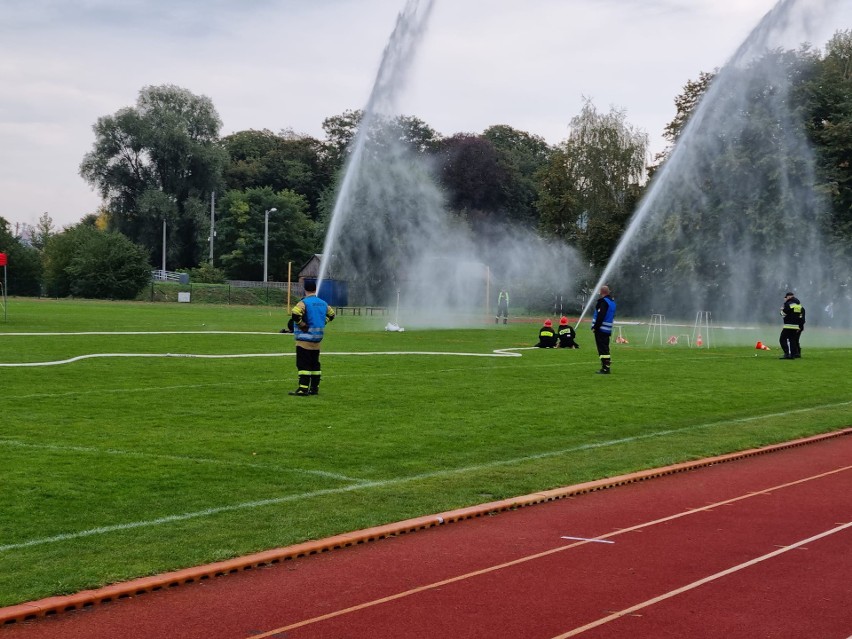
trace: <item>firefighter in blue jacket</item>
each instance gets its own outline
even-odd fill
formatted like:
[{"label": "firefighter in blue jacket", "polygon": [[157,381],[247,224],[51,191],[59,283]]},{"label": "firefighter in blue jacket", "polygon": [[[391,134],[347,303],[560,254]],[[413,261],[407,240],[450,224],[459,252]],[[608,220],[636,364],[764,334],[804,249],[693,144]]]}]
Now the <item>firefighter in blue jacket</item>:
[{"label": "firefighter in blue jacket", "polygon": [[616,307],[616,303],[612,297],[608,286],[604,285],[600,287],[600,296],[596,305],[591,329],[594,333],[596,346],[598,351],[601,364],[601,369],[596,373],[601,374],[610,374],[611,361],[610,348],[610,341],[613,328]]},{"label": "firefighter in blue jacket", "polygon": [[335,310],[323,300],[316,296],[316,283],[312,281],[304,281],[305,297],[292,308],[292,316],[296,346],[296,365],[298,372],[299,384],[297,390],[288,392],[290,395],[299,396],[317,395],[321,377],[320,354],[320,344],[323,338],[325,325],[333,320],[335,316]]}]

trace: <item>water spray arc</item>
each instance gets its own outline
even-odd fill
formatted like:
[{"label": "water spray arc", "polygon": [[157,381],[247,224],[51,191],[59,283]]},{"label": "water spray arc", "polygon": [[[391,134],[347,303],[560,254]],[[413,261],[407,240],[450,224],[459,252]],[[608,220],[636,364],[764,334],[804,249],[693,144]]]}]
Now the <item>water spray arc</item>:
[{"label": "water spray arc", "polygon": [[[669,263],[677,281],[677,267],[682,268],[683,298],[690,301],[678,309],[684,318],[725,295],[725,311],[743,318],[756,304],[748,298],[761,283],[772,282],[775,287],[805,285],[825,279],[826,263],[820,260],[824,240],[819,232],[822,203],[815,191],[813,155],[801,124],[789,103],[790,80],[779,62],[777,69],[772,67],[772,54],[783,62],[779,48],[799,45],[831,17],[828,10],[839,6],[839,0],[781,0],[768,12],[712,81],[680,134],[670,154],[654,178],[593,290],[609,283],[618,295],[619,285],[617,274],[628,258],[633,258],[633,265],[642,264],[641,252],[671,255]],[[750,92],[763,81],[777,93],[760,105],[777,128],[768,131],[757,128],[764,124],[749,112],[755,99]],[[716,168],[713,158],[739,155],[740,173],[714,175],[711,169]],[[702,260],[716,268],[707,271],[719,279],[715,300],[705,283],[694,282],[702,276]],[[751,164],[741,158],[749,153],[749,135],[753,146],[761,145],[769,152]],[[697,225],[707,210],[717,216],[713,226],[704,232]],[[762,225],[771,229],[768,239],[751,236],[751,230]],[[583,309],[578,324],[595,302],[596,296],[592,294]],[[659,303],[653,312],[672,311]],[[655,290],[642,291],[650,297],[656,295]],[[692,223],[693,237],[687,237]]]},{"label": "water spray arc", "polygon": [[335,202],[323,249],[323,256],[318,277],[318,289],[326,276],[337,245],[341,228],[346,218],[352,211],[354,203],[353,192],[360,177],[370,133],[379,118],[395,114],[397,110],[396,105],[399,94],[404,87],[408,72],[414,60],[419,45],[424,35],[433,6],[434,0],[409,0],[399,15],[389,42],[384,51],[379,69],[355,136],[350,144],[349,155],[344,167],[343,176]]}]

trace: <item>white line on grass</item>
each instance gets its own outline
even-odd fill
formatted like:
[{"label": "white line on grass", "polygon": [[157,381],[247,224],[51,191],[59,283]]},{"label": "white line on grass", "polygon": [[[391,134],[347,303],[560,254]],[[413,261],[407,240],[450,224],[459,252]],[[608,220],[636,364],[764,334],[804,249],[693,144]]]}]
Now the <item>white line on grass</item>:
[{"label": "white line on grass", "polygon": [[[97,353],[83,355],[61,360],[41,362],[0,363],[0,367],[33,367],[52,366],[68,364],[87,359],[120,357],[131,358],[178,358],[201,359],[228,359],[266,357],[294,357],[296,353],[262,353],[240,354],[200,354],[178,353]],[[490,353],[440,352],[410,351],[356,352],[333,352],[323,353],[323,355],[338,356],[413,355],[479,357],[522,357],[518,354],[505,351],[518,349],[504,349]]]},{"label": "white line on grass", "polygon": [[179,462],[240,467],[317,476],[348,482],[361,482],[365,480],[325,471],[282,466],[278,465],[214,459],[175,455],[169,455],[117,449],[108,449],[93,447],[47,444],[38,444],[0,437],[0,446],[46,450],[61,452],[72,452],[114,455],[146,459],[159,459]]},{"label": "white line on grass", "polygon": [[267,331],[88,331],[86,332],[28,332],[0,333],[0,338],[8,336],[82,336],[104,335],[106,336],[115,335],[226,335],[264,335],[280,337],[280,333],[271,333]]},{"label": "white line on grass", "polygon": [[700,429],[772,418],[811,411],[852,405],[852,401],[742,418],[719,421],[654,432],[602,442],[586,444],[569,448],[460,468],[440,470],[406,477],[357,483],[352,485],[218,507],[160,518],[101,527],[0,546],[0,552],[20,549],[114,532],[190,520],[223,513],[276,505],[301,500],[374,488],[383,488],[405,483],[474,472],[560,456],[566,454],[632,443],[643,440]]}]

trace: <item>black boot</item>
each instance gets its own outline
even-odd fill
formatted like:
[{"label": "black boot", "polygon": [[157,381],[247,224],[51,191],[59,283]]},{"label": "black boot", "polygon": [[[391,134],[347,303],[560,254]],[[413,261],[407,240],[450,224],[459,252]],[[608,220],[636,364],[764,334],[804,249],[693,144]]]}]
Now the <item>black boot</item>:
[{"label": "black boot", "polygon": [[318,395],[318,388],[321,380],[320,376],[315,374],[315,375],[311,377],[310,383],[309,394],[312,395]]},{"label": "black boot", "polygon": [[292,396],[306,396],[310,395],[310,389],[311,377],[307,375],[299,375],[299,384],[298,388],[294,391],[290,391],[288,394]]}]

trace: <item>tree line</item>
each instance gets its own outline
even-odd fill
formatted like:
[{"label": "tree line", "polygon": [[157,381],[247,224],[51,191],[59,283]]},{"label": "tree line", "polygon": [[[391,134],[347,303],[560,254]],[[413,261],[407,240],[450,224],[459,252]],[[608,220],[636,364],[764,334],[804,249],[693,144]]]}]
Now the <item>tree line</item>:
[{"label": "tree line", "polygon": [[[57,231],[46,213],[26,238],[13,234],[7,221],[0,217],[0,251],[10,254],[9,289],[10,294],[131,298],[161,263],[165,227],[168,269],[191,271],[195,280],[262,279],[265,211],[269,213],[269,280],[286,280],[288,261],[300,266],[321,249],[348,149],[364,114],[356,109],[325,119],[323,140],[291,131],[247,130],[220,137],[222,123],[211,100],[180,87],[165,85],[142,88],[135,105],[102,117],[93,126],[95,142],[80,164],[80,175],[101,195],[103,207],[69,228]],[[622,109],[599,110],[589,99],[571,122],[566,140],[551,146],[542,137],[504,125],[494,125],[477,134],[460,132],[446,137],[415,116],[398,116],[392,130],[416,152],[429,158],[451,211],[478,235],[518,224],[576,247],[596,271],[605,266],[654,174],[667,159],[672,147],[650,162],[647,134],[631,125]],[[826,229],[839,264],[849,264],[852,257],[852,31],[839,31],[821,53],[808,49],[771,53],[788,57],[796,104],[817,158],[817,186],[830,205]],[[702,73],[675,98],[676,115],[664,132],[672,146],[716,74]],[[210,263],[211,199],[215,193],[214,256]],[[754,87],[754,101],[771,92],[772,87]],[[757,149],[763,142],[757,134],[753,143]]]}]

